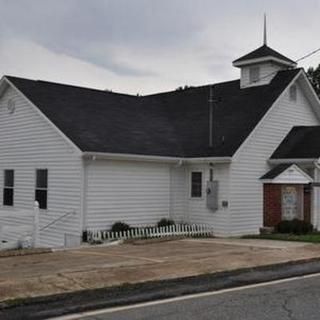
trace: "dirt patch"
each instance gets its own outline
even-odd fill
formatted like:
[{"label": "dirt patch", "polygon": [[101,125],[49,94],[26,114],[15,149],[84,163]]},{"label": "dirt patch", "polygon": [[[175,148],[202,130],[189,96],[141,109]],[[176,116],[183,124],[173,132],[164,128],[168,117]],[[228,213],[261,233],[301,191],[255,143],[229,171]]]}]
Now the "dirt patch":
[{"label": "dirt patch", "polygon": [[18,249],[10,250],[0,251],[0,258],[5,258],[9,257],[22,256],[28,255],[41,254],[48,253],[52,252],[52,250],[47,248],[39,248],[35,249]]},{"label": "dirt patch", "polygon": [[187,238],[183,236],[177,236],[175,237],[163,237],[159,238],[143,239],[129,239],[124,241],[124,243],[126,243],[136,245],[145,245],[157,243],[173,241],[182,240]]},{"label": "dirt patch", "polygon": [[150,281],[172,279],[235,270],[242,268],[249,268],[279,263],[320,257],[320,246],[312,244],[301,246],[288,246],[276,244],[273,248],[269,239],[266,244],[257,245],[257,239],[252,245],[247,241],[237,240],[237,242],[220,243],[215,239],[189,239],[172,241],[148,243],[148,245],[140,245],[124,244],[116,246],[99,246],[49,253],[4,258],[0,260],[0,302],[10,299],[35,297],[72,292],[87,289],[94,289]]}]

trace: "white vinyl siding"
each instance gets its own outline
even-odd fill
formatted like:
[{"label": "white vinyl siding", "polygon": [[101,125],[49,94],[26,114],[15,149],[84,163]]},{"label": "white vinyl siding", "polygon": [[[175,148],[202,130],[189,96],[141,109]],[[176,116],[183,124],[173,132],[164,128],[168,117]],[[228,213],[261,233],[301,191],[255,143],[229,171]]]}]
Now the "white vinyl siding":
[{"label": "white vinyl siding", "polygon": [[234,157],[231,167],[230,186],[230,206],[232,234],[237,235],[249,233],[257,233],[262,225],[263,197],[262,182],[258,179],[270,169],[267,162],[273,152],[293,126],[298,125],[319,125],[319,121],[316,117],[303,93],[297,84],[297,102],[291,103],[289,95],[289,87],[284,93],[276,104],[259,124],[252,134],[237,152]]},{"label": "white vinyl siding", "polygon": [[[212,226],[217,235],[228,235],[229,209],[222,207],[222,201],[228,201],[229,176],[229,165],[219,164],[214,166],[214,179],[219,181],[219,209],[214,212],[206,208],[206,182],[209,178],[209,165],[175,167],[175,165],[141,162],[110,161],[97,160],[88,162],[86,166],[86,218],[84,222],[85,228],[109,229],[114,222],[123,221],[133,226],[142,225],[153,225],[162,218],[170,218],[178,222],[204,224]],[[191,171],[202,172],[202,198],[190,198]]]},{"label": "white vinyl siding", "polygon": [[[187,214],[186,214],[189,223],[204,224],[212,226],[213,229],[216,235],[227,236],[229,231],[229,211],[228,207],[222,207],[222,201],[229,201],[229,164],[215,164],[213,168],[213,179],[218,181],[218,210],[214,212],[206,207],[206,184],[210,177],[210,169],[209,164],[201,164],[188,167],[188,186],[189,194],[187,204]],[[197,198],[190,198],[190,173],[193,171],[202,171],[202,197],[197,199]]]},{"label": "white vinyl siding", "polygon": [[[249,66],[241,67],[241,78],[240,83],[242,88],[260,85],[264,85],[270,83],[270,82],[276,74],[277,72],[278,71],[282,69],[280,66],[275,64],[271,62],[267,63],[262,63],[256,66]],[[250,70],[251,70],[258,67],[259,69],[259,80],[257,81],[251,81],[252,79],[250,76]]]},{"label": "white vinyl siding", "polygon": [[[80,236],[80,230],[81,176],[82,164],[80,156],[65,138],[61,136],[36,109],[18,92],[13,88],[9,87],[5,92],[0,101],[1,105],[0,112],[0,171],[9,168],[14,169],[15,173],[14,208],[8,212],[6,208],[0,207],[0,225],[24,224],[24,221],[33,221],[29,218],[19,218],[20,212],[24,215],[33,214],[33,208],[35,196],[36,168],[47,168],[50,174],[50,179],[48,191],[48,210],[41,210],[40,217],[40,228],[68,212],[72,211],[76,213],[69,216],[40,233],[40,244],[47,246],[60,246],[64,244],[65,233]],[[10,98],[15,102],[15,113],[10,113],[6,107]],[[12,212],[11,219],[8,213]]]},{"label": "white vinyl siding", "polygon": [[153,225],[162,218],[168,218],[170,211],[170,165],[144,162],[110,161],[98,160],[89,162],[86,167],[86,179],[87,183],[86,190],[86,213],[85,227],[89,228],[106,229],[110,228],[113,223],[117,221],[123,221],[132,225]]},{"label": "white vinyl siding", "polygon": [[187,200],[188,196],[187,181],[187,171],[185,166],[176,167],[178,166],[172,166],[170,172],[170,218],[177,222],[187,222]]}]

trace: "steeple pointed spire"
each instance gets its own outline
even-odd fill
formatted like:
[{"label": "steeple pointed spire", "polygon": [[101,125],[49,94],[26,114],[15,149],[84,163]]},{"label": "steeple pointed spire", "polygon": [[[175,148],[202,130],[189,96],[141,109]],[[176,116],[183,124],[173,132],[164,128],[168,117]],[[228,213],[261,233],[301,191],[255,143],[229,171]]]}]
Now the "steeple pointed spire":
[{"label": "steeple pointed spire", "polygon": [[263,40],[263,44],[266,45],[267,45],[267,27],[266,16],[266,12],[264,15],[264,27]]}]

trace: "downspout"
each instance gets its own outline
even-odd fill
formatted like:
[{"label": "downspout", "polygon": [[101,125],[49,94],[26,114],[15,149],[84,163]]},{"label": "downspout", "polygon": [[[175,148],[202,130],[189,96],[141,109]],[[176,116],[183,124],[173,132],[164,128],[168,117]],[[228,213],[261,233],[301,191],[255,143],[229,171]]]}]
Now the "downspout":
[{"label": "downspout", "polygon": [[[319,199],[318,194],[319,194],[318,190],[317,192],[313,189],[313,208],[312,206],[313,212],[313,218],[316,229],[318,229],[319,215],[318,209],[319,205]],[[315,172],[314,182],[318,182],[318,178],[320,170],[320,166],[317,159],[314,162],[315,167],[319,170]],[[316,187],[312,187],[314,188]]]},{"label": "downspout", "polygon": [[82,232],[86,230],[87,226],[88,208],[87,204],[88,190],[88,166],[90,165],[90,161],[94,161],[96,160],[96,156],[92,156],[91,159],[85,160],[87,159],[82,158],[82,162],[81,181],[81,215],[80,228],[81,236],[82,238]]}]

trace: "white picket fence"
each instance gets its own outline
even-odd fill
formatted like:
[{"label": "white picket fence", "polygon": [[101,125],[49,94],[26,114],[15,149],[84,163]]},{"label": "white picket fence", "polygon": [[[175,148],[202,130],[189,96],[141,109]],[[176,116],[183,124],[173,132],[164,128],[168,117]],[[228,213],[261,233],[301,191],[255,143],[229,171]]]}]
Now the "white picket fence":
[{"label": "white picket fence", "polygon": [[132,229],[127,231],[120,232],[100,231],[102,230],[88,229],[87,232],[87,239],[89,243],[121,239],[139,239],[156,238],[176,236],[192,237],[203,236],[213,236],[213,232],[212,227],[205,225],[189,225],[177,224],[172,226],[160,227],[141,227]]}]

